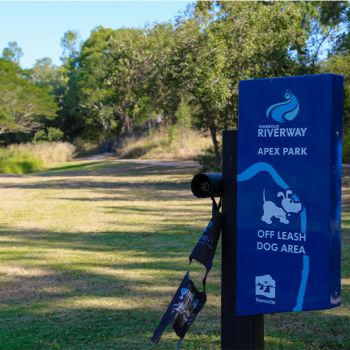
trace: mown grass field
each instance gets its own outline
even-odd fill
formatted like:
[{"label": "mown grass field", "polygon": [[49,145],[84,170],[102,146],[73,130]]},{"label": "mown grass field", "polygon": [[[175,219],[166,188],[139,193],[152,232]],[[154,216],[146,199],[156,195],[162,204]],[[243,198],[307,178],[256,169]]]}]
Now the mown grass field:
[{"label": "mown grass field", "polygon": [[[191,194],[189,185],[194,169],[188,166],[165,166],[109,161],[84,161],[69,164],[49,171],[28,176],[0,176],[0,349],[13,350],[46,349],[83,350],[115,349],[126,350],[154,349],[149,339],[188,266],[187,258],[202,229],[206,225],[210,215],[210,202],[196,199]],[[343,306],[330,311],[272,315],[266,316],[265,335],[266,349],[350,349],[350,187],[350,178],[347,174],[344,178],[343,259]],[[208,303],[186,338],[182,349],[202,350],[220,350],[219,320],[220,270],[220,247],[214,267],[208,279]],[[169,329],[156,349],[174,349],[176,338]],[[195,269],[194,277],[200,277]]]}]

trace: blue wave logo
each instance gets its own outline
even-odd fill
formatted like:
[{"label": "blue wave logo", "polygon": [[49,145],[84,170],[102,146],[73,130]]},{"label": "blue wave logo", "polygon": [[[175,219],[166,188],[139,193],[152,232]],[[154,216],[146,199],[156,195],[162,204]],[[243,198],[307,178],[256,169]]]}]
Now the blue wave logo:
[{"label": "blue wave logo", "polygon": [[267,110],[266,113],[267,118],[271,118],[276,121],[282,123],[286,121],[291,121],[296,118],[299,111],[299,102],[297,98],[292,93],[292,92],[287,90],[284,96],[286,101],[271,105]]}]

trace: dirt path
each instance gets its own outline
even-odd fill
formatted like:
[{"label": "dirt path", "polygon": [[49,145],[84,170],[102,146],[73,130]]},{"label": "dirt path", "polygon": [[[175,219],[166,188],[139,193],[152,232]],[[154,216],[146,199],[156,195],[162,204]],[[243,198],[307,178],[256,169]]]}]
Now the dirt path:
[{"label": "dirt path", "polygon": [[159,160],[139,159],[116,159],[116,161],[120,162],[142,164],[158,166],[185,167],[194,167],[198,165],[198,163],[194,161],[180,160]]}]

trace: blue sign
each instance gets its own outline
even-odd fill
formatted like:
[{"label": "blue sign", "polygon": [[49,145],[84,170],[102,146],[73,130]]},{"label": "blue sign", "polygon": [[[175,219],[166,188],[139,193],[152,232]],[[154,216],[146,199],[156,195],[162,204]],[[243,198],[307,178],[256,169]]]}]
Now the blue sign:
[{"label": "blue sign", "polygon": [[241,81],[239,88],[238,174],[237,217],[237,287],[236,314],[240,316],[269,313],[333,308],[341,304],[340,290],[341,176],[342,117],[343,97],[343,78],[337,75],[325,74],[305,76]]}]

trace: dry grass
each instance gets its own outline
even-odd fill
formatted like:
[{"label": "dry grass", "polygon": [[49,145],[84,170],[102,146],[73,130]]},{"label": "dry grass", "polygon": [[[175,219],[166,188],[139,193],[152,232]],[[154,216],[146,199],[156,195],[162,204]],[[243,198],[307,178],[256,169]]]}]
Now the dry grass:
[{"label": "dry grass", "polygon": [[171,159],[182,160],[193,159],[197,156],[203,153],[203,150],[209,147],[211,143],[210,139],[196,132],[189,130],[184,130],[174,129],[175,131],[170,135],[163,130],[157,132],[151,136],[138,139],[130,138],[126,141],[120,152],[121,158],[132,158],[155,159]]},{"label": "dry grass", "polygon": [[24,144],[14,144],[9,146],[8,149],[12,151],[25,152],[32,154],[38,158],[46,164],[52,164],[57,163],[66,162],[72,159],[75,151],[75,147],[71,144],[67,142],[43,142],[34,144],[30,143]]}]

